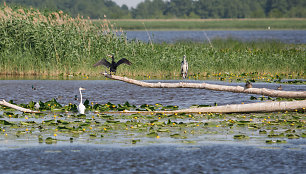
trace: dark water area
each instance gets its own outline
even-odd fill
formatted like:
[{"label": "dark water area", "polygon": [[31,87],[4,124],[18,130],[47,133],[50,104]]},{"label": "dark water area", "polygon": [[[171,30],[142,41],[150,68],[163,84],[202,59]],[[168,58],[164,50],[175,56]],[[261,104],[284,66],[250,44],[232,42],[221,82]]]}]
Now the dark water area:
[{"label": "dark water area", "polygon": [[301,174],[306,171],[306,150],[305,146],[295,148],[295,145],[260,147],[239,145],[215,144],[216,145],[207,144],[199,146],[152,145],[148,146],[123,147],[87,145],[47,146],[40,146],[28,148],[23,148],[0,150],[0,173],[33,173],[127,173],[240,173],[290,173]]},{"label": "dark water area", "polygon": [[[182,108],[188,108],[194,104],[201,105],[199,104],[214,105],[216,102],[218,105],[233,104],[259,102],[259,100],[250,100],[250,96],[261,97],[260,95],[214,91],[203,89],[179,88],[145,88],[130,84],[118,81],[106,80],[0,80],[0,99],[11,100],[18,104],[23,103],[27,104],[31,101],[39,101],[46,102],[55,97],[60,104],[66,105],[70,103],[75,104],[80,103],[74,99],[77,94],[78,99],[80,95],[78,90],[80,86],[87,89],[83,93],[83,100],[88,99],[90,102],[103,104],[109,102],[116,104],[122,104],[128,101],[131,105],[154,104],[159,103],[163,105],[176,105]],[[245,83],[232,83],[216,81],[187,80],[183,82],[198,83],[207,83],[237,86],[237,85],[244,86]],[[306,85],[290,85],[282,84],[283,90],[294,91],[306,91]],[[254,83],[252,87],[261,88],[275,89],[280,85],[273,83]],[[159,82],[178,83],[178,80],[145,80],[148,82],[155,83]],[[32,85],[36,89],[32,90]]]},{"label": "dark water area", "polygon": [[150,42],[149,35],[153,43],[160,43],[164,42],[169,43],[173,43],[179,41],[187,41],[204,42],[208,42],[208,39],[212,40],[217,38],[220,39],[225,39],[230,38],[239,40],[244,41],[251,41],[272,40],[279,41],[284,43],[301,44],[306,44],[306,30],[228,30],[224,31],[214,30],[208,31],[147,31],[149,32],[143,31],[127,31],[127,36],[128,40],[137,40],[145,42]]}]

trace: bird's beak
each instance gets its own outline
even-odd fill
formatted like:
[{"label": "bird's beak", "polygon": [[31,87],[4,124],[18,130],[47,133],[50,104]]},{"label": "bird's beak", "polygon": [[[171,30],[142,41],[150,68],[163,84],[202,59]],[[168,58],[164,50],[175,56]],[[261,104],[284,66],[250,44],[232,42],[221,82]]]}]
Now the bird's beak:
[{"label": "bird's beak", "polygon": [[85,88],[81,88],[81,90],[87,90]]},{"label": "bird's beak", "polygon": [[108,57],[112,57],[112,55],[107,55]]}]

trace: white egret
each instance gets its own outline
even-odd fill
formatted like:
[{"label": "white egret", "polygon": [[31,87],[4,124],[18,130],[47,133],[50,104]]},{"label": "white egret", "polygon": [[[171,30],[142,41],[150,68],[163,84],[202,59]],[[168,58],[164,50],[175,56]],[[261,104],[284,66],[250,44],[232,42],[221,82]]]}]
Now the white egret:
[{"label": "white egret", "polygon": [[187,77],[188,69],[188,63],[186,59],[186,58],[185,54],[183,57],[183,61],[181,63],[181,74],[183,78],[186,78]]},{"label": "white egret", "polygon": [[80,114],[84,114],[85,113],[85,109],[86,109],[82,102],[82,92],[80,91],[85,90],[85,88],[81,88],[80,86],[79,90],[80,94],[80,103],[78,107],[78,110]]},{"label": "white egret", "polygon": [[36,104],[34,106],[35,109],[38,110],[39,110],[40,106],[39,102],[36,102]]}]

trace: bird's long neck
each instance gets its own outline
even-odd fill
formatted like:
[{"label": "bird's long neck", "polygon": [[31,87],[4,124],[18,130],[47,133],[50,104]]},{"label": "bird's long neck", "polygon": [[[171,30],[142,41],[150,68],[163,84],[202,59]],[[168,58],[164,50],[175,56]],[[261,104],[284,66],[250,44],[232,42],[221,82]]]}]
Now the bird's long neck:
[{"label": "bird's long neck", "polygon": [[115,63],[114,58],[114,56],[112,56],[112,64],[114,64]]},{"label": "bird's long neck", "polygon": [[82,95],[81,90],[79,90],[80,92],[80,103],[82,103]]}]

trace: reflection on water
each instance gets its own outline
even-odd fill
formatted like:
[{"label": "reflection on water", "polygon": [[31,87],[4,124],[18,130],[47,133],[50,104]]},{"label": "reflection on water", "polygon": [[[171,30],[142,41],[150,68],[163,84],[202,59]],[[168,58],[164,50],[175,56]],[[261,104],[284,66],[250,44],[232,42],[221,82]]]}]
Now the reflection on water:
[{"label": "reflection on water", "polygon": [[[206,90],[204,89],[178,88],[145,88],[118,81],[106,80],[0,80],[0,99],[13,100],[17,103],[28,103],[31,101],[41,101],[45,102],[53,98],[57,98],[59,103],[63,104],[74,103],[79,103],[74,99],[76,94],[79,97],[78,87],[83,87],[87,89],[83,93],[83,99],[87,99],[91,102],[98,103],[105,103],[110,102],[116,104],[121,104],[127,101],[134,105],[151,104],[160,103],[163,105],[177,105],[183,108],[187,108],[194,104],[205,104],[214,105],[215,101],[218,105],[231,104],[240,104],[241,102],[248,103],[257,101],[250,100],[250,96],[254,96],[261,97],[257,95]],[[200,83],[204,82],[216,84],[231,85],[237,86],[236,85],[244,86],[244,83],[229,83],[217,81],[197,81],[189,80],[185,82]],[[282,85],[284,90],[290,90],[295,91],[302,90],[306,91],[306,85]],[[279,84],[265,83],[254,83],[253,87],[276,89]],[[147,80],[152,83],[161,82],[177,83],[181,81],[171,80]],[[35,90],[32,89],[32,84],[37,89]]]},{"label": "reflection on water", "polygon": [[305,161],[306,157],[306,150],[292,150],[289,148],[283,147],[268,149],[254,147],[235,145],[216,145],[194,146],[156,146],[134,147],[109,147],[86,145],[88,146],[43,146],[31,148],[25,148],[0,151],[0,172],[3,173],[303,173],[306,169]]}]

